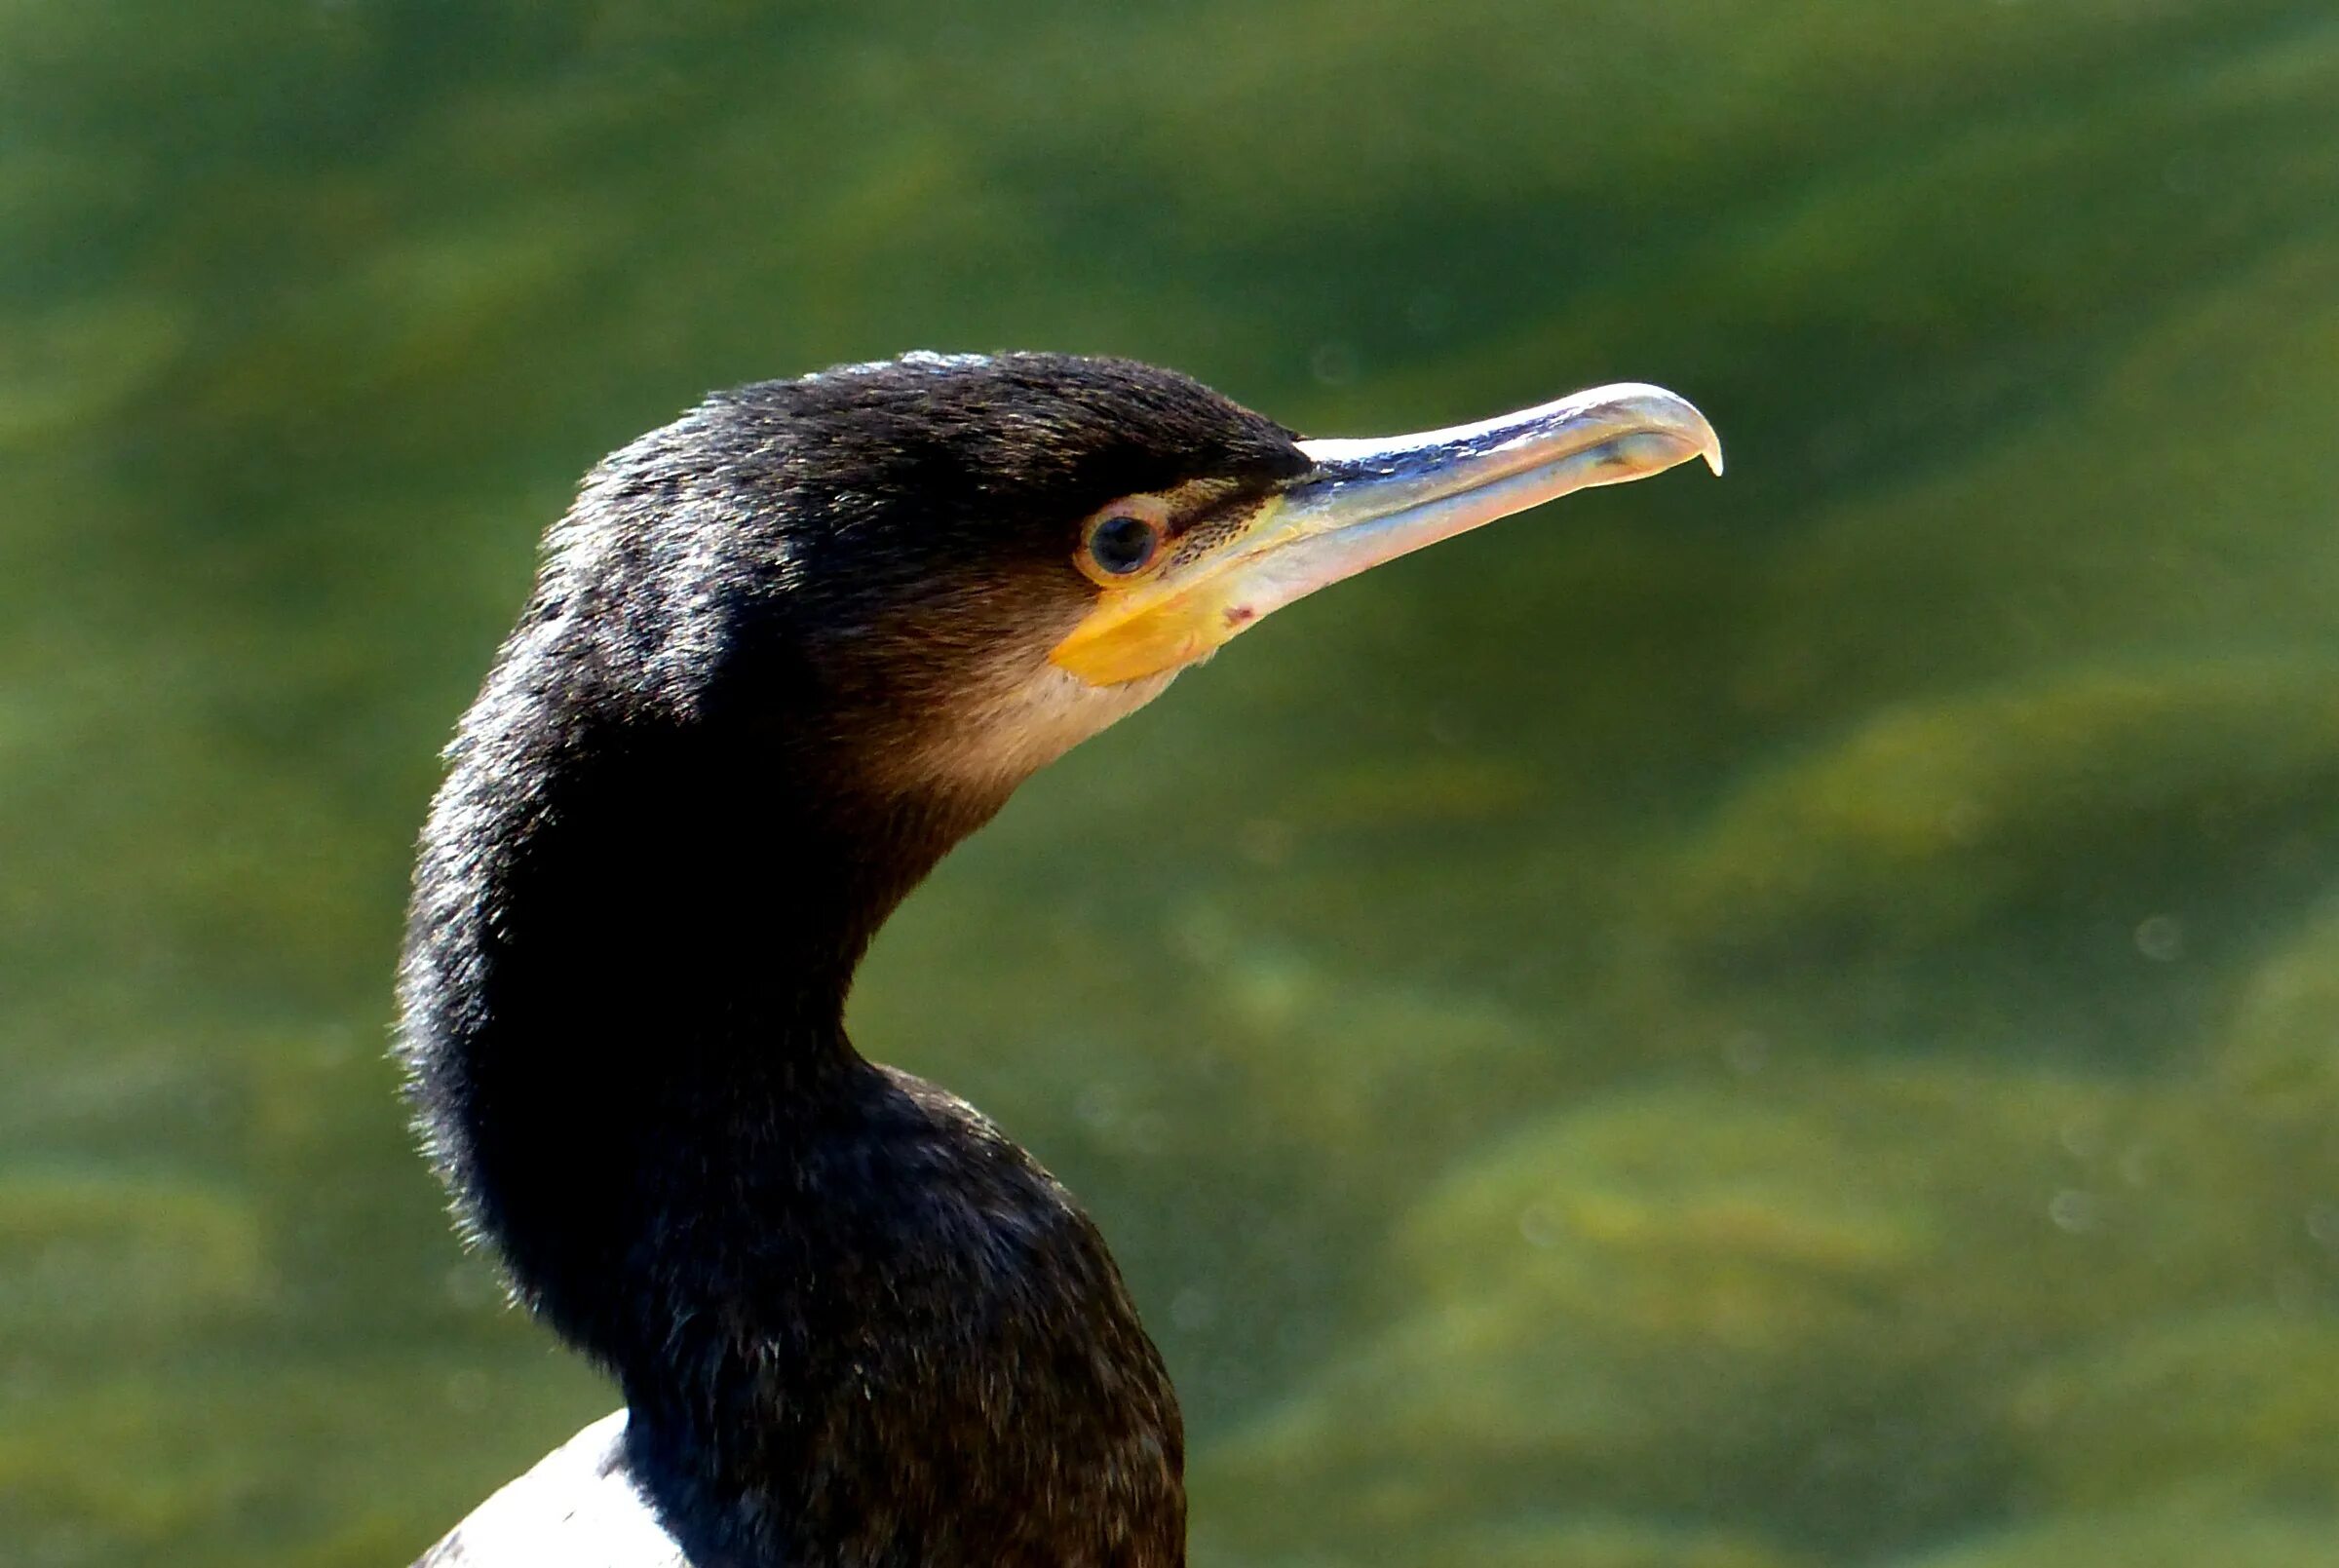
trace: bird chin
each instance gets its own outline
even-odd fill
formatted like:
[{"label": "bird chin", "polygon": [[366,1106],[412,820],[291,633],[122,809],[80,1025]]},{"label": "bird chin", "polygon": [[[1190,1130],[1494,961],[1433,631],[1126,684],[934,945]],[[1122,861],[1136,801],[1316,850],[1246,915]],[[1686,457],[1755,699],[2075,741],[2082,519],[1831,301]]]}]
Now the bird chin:
[{"label": "bird chin", "polygon": [[1180,672],[1175,669],[1115,685],[1093,686],[1046,661],[1016,660],[999,665],[959,691],[948,720],[897,753],[900,771],[891,782],[904,788],[991,792],[1003,797],[1033,773],[1158,697]]}]

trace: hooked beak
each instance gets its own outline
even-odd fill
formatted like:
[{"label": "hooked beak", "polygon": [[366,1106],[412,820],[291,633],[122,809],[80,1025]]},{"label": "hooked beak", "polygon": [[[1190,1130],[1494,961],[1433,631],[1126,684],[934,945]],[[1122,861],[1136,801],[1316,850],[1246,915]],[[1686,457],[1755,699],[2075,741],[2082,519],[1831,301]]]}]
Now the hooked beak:
[{"label": "hooked beak", "polygon": [[1169,671],[1203,657],[1273,610],[1387,560],[1576,490],[1642,478],[1701,455],[1717,476],[1723,467],[1718,438],[1706,418],[1684,399],[1653,385],[1628,383],[1602,387],[1487,421],[1387,440],[1323,440],[1299,443],[1314,466],[1269,496],[1240,527],[1188,549],[1170,548],[1163,564],[1145,579],[1104,592],[1095,607],[1050,654],[1054,663],[1094,687],[1112,685]]}]

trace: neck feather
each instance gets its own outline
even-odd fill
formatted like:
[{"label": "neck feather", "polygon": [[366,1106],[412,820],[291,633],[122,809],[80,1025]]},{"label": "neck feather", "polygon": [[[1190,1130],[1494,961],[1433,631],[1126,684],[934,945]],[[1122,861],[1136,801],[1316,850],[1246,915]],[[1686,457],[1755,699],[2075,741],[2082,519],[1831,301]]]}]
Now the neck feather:
[{"label": "neck feather", "polygon": [[633,1413],[628,1443],[663,1520],[698,1562],[766,1564],[1168,1567],[1183,1562],[1182,1437],[1167,1376],[1096,1232],[1049,1176],[959,1101],[856,1054],[840,1023],[853,972],[881,921],[950,847],[996,810],[997,798],[852,794],[850,761],[808,759],[766,730],[474,724],[426,828],[402,982],[404,1054],[425,1133],[474,1233],[499,1250],[523,1300],[619,1378]]},{"label": "neck feather", "polygon": [[857,798],[828,782],[850,772],[793,754],[765,736],[635,721],[622,726],[544,725],[468,736],[426,827],[402,977],[403,1048],[425,1134],[472,1230],[503,1254],[521,1296],[571,1339],[623,1373],[634,1339],[664,1326],[621,1320],[643,1306],[609,1288],[641,1259],[643,1232],[672,1219],[656,1208],[706,1205],[692,1180],[720,1183],[736,1163],[786,1157],[773,1142],[851,1094],[870,1071],[846,1041],[841,1018],[853,974],[880,923],[951,846],[991,813],[996,802]]}]

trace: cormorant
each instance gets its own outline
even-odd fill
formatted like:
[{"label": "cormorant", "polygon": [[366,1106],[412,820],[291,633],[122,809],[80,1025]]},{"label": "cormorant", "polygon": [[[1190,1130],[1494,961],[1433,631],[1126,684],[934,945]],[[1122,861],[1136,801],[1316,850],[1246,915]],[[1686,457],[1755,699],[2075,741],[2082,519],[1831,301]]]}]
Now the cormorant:
[{"label": "cormorant", "polygon": [[627,1403],[488,1501],[420,1561],[472,1568],[1168,1568],[1185,1561],[1181,1422],[1168,1377],[1098,1233],[1061,1186],[965,1101],[858,1054],[840,1023],[855,966],[895,904],[1037,768],[1143,704],[1259,617],[1341,577],[1553,496],[1720,454],[1711,427],[1685,401],[1653,386],[1611,386],[1480,424],[1390,440],[1308,440],[1180,375],[1127,361],[1020,353],[993,357],[916,355],[726,392],[603,460],[547,537],[535,592],[462,724],[422,840],[401,975],[401,1052],[424,1138],[470,1236],[499,1253],[517,1298],[617,1378]]}]

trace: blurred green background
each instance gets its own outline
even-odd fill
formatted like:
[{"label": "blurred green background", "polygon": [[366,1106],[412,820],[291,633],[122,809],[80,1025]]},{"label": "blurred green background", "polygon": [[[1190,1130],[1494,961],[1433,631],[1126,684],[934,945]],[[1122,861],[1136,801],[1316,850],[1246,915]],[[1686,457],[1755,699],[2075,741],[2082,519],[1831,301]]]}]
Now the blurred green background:
[{"label": "blurred green background", "polygon": [[1444,424],[1620,377],[1676,386],[1720,425],[1732,469],[1580,497],[1296,607],[1028,788],[887,931],[854,1003],[863,1048],[966,1092],[1081,1191],[1113,1240],[1188,1399],[1198,1564],[1607,1568],[2274,1568],[2339,1563],[2339,17],[2321,0],[2013,0],[1985,4],[1373,0],[1085,5],[0,1],[0,1565],[395,1565],[612,1398],[459,1253],[405,1134],[383,1047],[407,855],[444,738],[524,593],[536,537],[591,460],[715,386],[913,347],[1110,350],[1176,364],[1314,434]]}]

